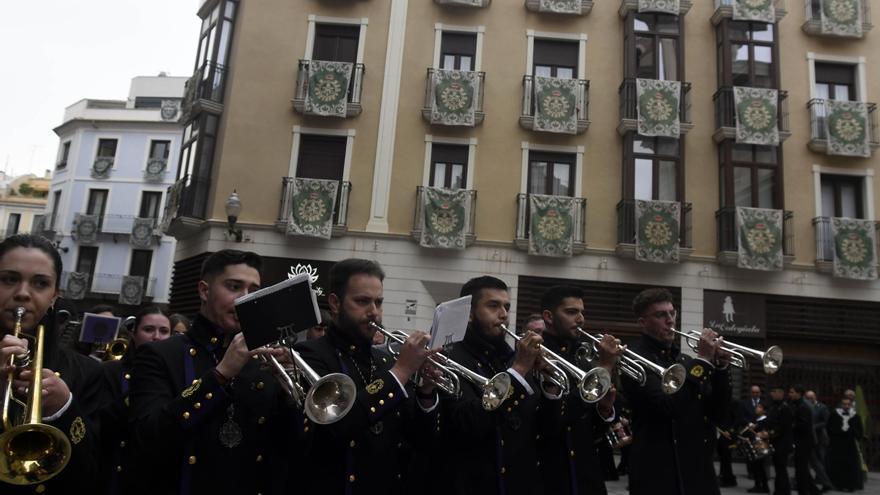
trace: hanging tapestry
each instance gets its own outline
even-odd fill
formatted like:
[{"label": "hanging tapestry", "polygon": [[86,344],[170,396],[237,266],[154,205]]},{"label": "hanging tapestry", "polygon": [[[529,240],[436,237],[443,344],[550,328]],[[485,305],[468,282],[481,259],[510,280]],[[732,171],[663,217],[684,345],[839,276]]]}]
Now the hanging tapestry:
[{"label": "hanging tapestry", "polygon": [[876,237],[875,221],[846,218],[832,218],[831,230],[834,243],[833,276],[838,277],[862,280],[874,280],[878,278],[877,268]]},{"label": "hanging tapestry", "polygon": [[871,157],[871,151],[869,137],[869,126],[868,107],[866,103],[846,101],[826,100],[825,105],[826,115],[824,121],[826,128],[826,136],[828,137],[827,154],[832,155]]},{"label": "hanging tapestry", "polygon": [[573,248],[574,216],[575,201],[572,197],[529,194],[530,206],[529,254],[542,256],[565,257],[571,257]]},{"label": "hanging tapestry", "polygon": [[821,26],[821,33],[845,37],[852,37],[861,38],[863,35],[863,14],[861,0],[821,0],[820,14]]},{"label": "hanging tapestry", "polygon": [[154,225],[155,219],[151,218],[135,218],[132,225],[132,230],[130,236],[130,243],[133,247],[141,249],[149,248],[151,245],[154,233]]},{"label": "hanging tapestry", "polygon": [[291,207],[286,231],[287,235],[297,235],[330,239],[332,235],[333,221],[333,215],[340,181],[305,178],[294,178],[293,185]]},{"label": "hanging tapestry", "polygon": [[774,89],[768,89],[745,87],[734,87],[734,102],[736,110],[736,142],[744,144],[767,145],[775,146],[779,144],[779,134],[777,122],[778,91]]},{"label": "hanging tapestry", "polygon": [[304,113],[321,116],[345,117],[348,103],[348,90],[353,67],[352,63],[346,62],[311,60],[309,64],[309,72],[308,87],[304,104]]},{"label": "hanging tapestry", "polygon": [[783,269],[783,210],[740,207],[736,207],[738,239],[738,267],[755,270],[776,271]]},{"label": "hanging tapestry", "polygon": [[77,214],[75,218],[75,232],[77,242],[81,244],[94,244],[97,240],[97,235],[99,231],[99,215],[83,214]]},{"label": "hanging tapestry", "polygon": [[576,79],[551,78],[535,76],[535,114],[532,128],[537,131],[543,131],[556,133],[577,134],[577,97],[580,81]]},{"label": "hanging tapestry", "polygon": [[661,263],[678,263],[680,258],[680,203],[669,201],[655,201],[635,200],[635,224],[637,229],[635,247],[635,259],[642,261]]},{"label": "hanging tapestry", "polygon": [[680,14],[680,0],[638,0],[638,13],[651,12],[655,12],[666,13],[676,15]]},{"label": "hanging tapestry", "polygon": [[120,304],[137,306],[141,304],[144,294],[144,277],[140,276],[123,276],[118,301]]},{"label": "hanging tapestry", "polygon": [[774,0],[733,0],[733,8],[732,19],[735,21],[756,21],[770,23],[776,23],[776,16]]},{"label": "hanging tapestry", "polygon": [[581,0],[540,0],[539,7],[539,12],[546,12],[564,14],[570,14],[581,15],[583,12]]},{"label": "hanging tapestry", "polygon": [[478,72],[468,71],[436,69],[433,74],[433,83],[434,96],[432,100],[431,117],[431,124],[437,124],[455,126],[475,126],[476,98],[480,81]]},{"label": "hanging tapestry", "polygon": [[666,81],[647,79],[637,79],[637,103],[638,134],[645,136],[659,136],[675,138],[679,138],[680,132],[680,112],[681,83],[677,81]]},{"label": "hanging tapestry", "polygon": [[89,277],[88,273],[82,272],[69,272],[64,296],[66,299],[79,300],[83,299],[88,289],[88,281]]},{"label": "hanging tapestry", "polygon": [[464,249],[466,245],[466,235],[470,209],[469,200],[470,196],[466,190],[454,190],[442,188],[426,187],[422,196],[422,209],[423,213],[420,245],[424,247],[455,249]]}]

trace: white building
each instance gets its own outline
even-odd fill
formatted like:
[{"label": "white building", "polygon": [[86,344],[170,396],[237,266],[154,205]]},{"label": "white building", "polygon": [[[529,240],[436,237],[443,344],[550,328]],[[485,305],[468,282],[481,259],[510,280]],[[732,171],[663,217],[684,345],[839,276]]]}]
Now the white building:
[{"label": "white building", "polygon": [[43,233],[55,240],[62,253],[64,268],[62,288],[69,299],[84,299],[83,306],[100,302],[116,302],[135,305],[145,302],[167,303],[175,243],[172,237],[162,236],[155,228],[162,211],[166,189],[173,183],[177,163],[181,132],[178,122],[180,105],[186,78],[161,75],[157,77],[134,77],[127,100],[81,100],[66,108],[62,124],[54,129],[61,141],[42,228]]}]

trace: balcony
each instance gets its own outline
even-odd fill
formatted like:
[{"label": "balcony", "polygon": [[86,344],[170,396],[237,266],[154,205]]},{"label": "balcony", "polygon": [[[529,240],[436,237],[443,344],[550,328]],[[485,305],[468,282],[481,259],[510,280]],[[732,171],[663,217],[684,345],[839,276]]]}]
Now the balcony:
[{"label": "balcony", "polygon": [[[739,239],[736,216],[736,207],[723,207],[716,211],[716,218],[718,238],[718,252],[716,258],[721,265],[737,266]],[[789,266],[795,260],[795,245],[793,212],[786,210],[783,214],[783,257],[785,266]]]},{"label": "balcony", "polygon": [[[619,10],[620,17],[626,17],[629,12],[638,12],[638,0],[622,0]],[[679,15],[683,16],[687,14],[693,5],[693,0],[680,0]]]},{"label": "balcony", "polygon": [[[89,288],[87,291],[93,294],[119,294],[122,286],[123,275],[101,273],[97,273],[90,277],[88,282]],[[144,293],[144,298],[150,298],[154,297],[157,278],[155,277],[145,278],[146,286]],[[71,271],[63,271],[61,275],[60,286],[66,290]]]},{"label": "balcony", "polygon": [[55,215],[50,212],[49,214],[35,215],[31,233],[44,237],[50,240],[54,240],[56,232],[55,229]]},{"label": "balcony", "polygon": [[823,30],[821,18],[821,0],[803,0],[805,9],[805,21],[801,28],[806,34],[816,36],[826,36],[835,38],[839,38],[845,36],[860,38],[869,32],[873,27],[871,20],[870,2],[874,0],[863,0],[860,2],[861,16],[861,32],[849,33],[844,33],[830,32]]},{"label": "balcony", "polygon": [[[96,234],[123,235],[131,235],[138,218],[134,215],[111,214],[95,215],[84,213],[76,214],[71,227],[71,235],[74,237],[81,235],[80,231],[84,218],[94,218],[96,221]],[[155,229],[157,225],[157,218],[145,218],[149,223],[151,228]]]},{"label": "balcony", "polygon": [[187,122],[203,111],[217,115],[222,114],[227,68],[223,65],[208,61],[198,68],[186,83],[184,97],[181,103],[181,113],[180,122]]},{"label": "balcony", "polygon": [[[736,0],[715,0],[715,10],[711,18],[712,25],[719,25],[723,19],[732,19],[733,15],[733,6]],[[774,0],[775,15],[775,19],[777,23],[784,18],[787,13],[785,2],[785,0]]]},{"label": "balcony", "polygon": [[[635,213],[635,199],[623,199],[617,205],[617,212],[618,222],[616,255],[622,258],[635,259],[636,222]],[[680,259],[686,259],[693,253],[692,228],[692,203],[680,203],[679,239]]]},{"label": "balcony", "polygon": [[[619,97],[620,105],[619,110],[620,118],[620,122],[617,130],[620,135],[624,135],[628,132],[638,132],[638,111],[637,107],[638,103],[636,78],[625,78],[619,89]],[[680,135],[686,135],[694,126],[690,117],[691,100],[690,97],[691,83],[682,81],[681,86],[680,111],[679,115],[680,121]]]},{"label": "balcony", "polygon": [[[835,254],[835,243],[831,225],[832,217],[817,217],[812,220],[815,230],[816,252],[816,257],[815,264],[817,271],[824,273],[832,273]],[[876,222],[875,231],[875,238],[876,244],[874,247],[876,253],[880,253],[880,222]],[[878,266],[880,268],[880,256],[877,256]]]},{"label": "balcony", "polygon": [[[822,99],[813,99],[808,102],[808,109],[810,113],[810,120],[811,136],[808,145],[809,149],[816,152],[827,153],[828,143],[828,137],[826,127],[826,100]],[[880,146],[880,135],[878,135],[878,124],[876,112],[877,106],[875,103],[868,103],[869,143],[872,152]]]},{"label": "balcony", "polygon": [[434,111],[437,94],[436,90],[438,86],[436,76],[439,70],[432,68],[427,69],[425,98],[422,113],[423,119],[430,124],[434,125],[455,126],[463,126],[472,127],[481,124],[485,117],[483,109],[485,72],[476,72],[475,88],[471,97],[476,99],[472,102],[474,110],[472,119],[467,116],[463,119],[452,115],[447,117],[440,113]]},{"label": "balcony", "polygon": [[[476,208],[476,202],[477,194],[476,190],[464,190],[468,197],[465,214],[468,219],[465,235],[465,246],[471,246],[476,240],[475,230]],[[421,238],[424,220],[425,188],[419,185],[416,190],[416,202],[411,235],[416,242],[421,242]]]},{"label": "balcony", "polygon": [[590,84],[588,80],[576,80],[578,84],[574,96],[576,124],[573,128],[562,130],[553,130],[545,128],[541,129],[536,128],[535,116],[537,99],[534,80],[534,76],[526,74],[523,78],[523,89],[522,112],[519,119],[520,126],[528,130],[552,132],[561,132],[571,134],[582,134],[588,129],[590,124],[589,115],[589,86]]},{"label": "balcony", "polygon": [[[713,96],[716,117],[715,130],[713,138],[717,144],[728,139],[736,140],[736,108],[733,87],[722,87]],[[789,138],[791,134],[789,123],[788,96],[788,91],[778,90],[777,124],[780,144]]]},{"label": "balcony", "polygon": [[[345,235],[347,231],[347,222],[348,202],[352,184],[348,181],[341,181],[334,206],[332,236],[336,237]],[[284,177],[282,180],[282,194],[278,217],[275,223],[276,230],[286,234],[289,221],[289,212],[293,206],[293,202],[295,190],[293,177]]]},{"label": "balcony", "polygon": [[558,10],[554,10],[544,7],[541,0],[525,0],[525,5],[527,10],[535,12],[546,13],[570,15],[579,15],[584,16],[589,14],[593,7],[593,0],[574,0],[565,8]]},{"label": "balcony", "polygon": [[[528,251],[529,247],[529,239],[531,226],[530,219],[530,215],[529,194],[523,193],[517,194],[517,208],[516,227],[514,243],[516,248],[521,250]],[[586,206],[587,202],[585,198],[573,198],[575,201],[575,209],[573,217],[572,233],[573,241],[572,254],[579,254],[584,252],[586,248],[585,236],[586,228]]]},{"label": "balcony", "polygon": [[492,0],[434,0],[435,3],[439,5],[461,7],[480,8],[484,8],[489,6]]},{"label": "balcony", "polygon": [[[316,110],[314,104],[307,109],[306,100],[309,94],[311,80],[313,73],[311,60],[300,60],[298,73],[296,82],[295,95],[292,101],[294,110],[305,115],[327,116],[334,111],[327,112]],[[353,65],[345,98],[345,109],[332,116],[344,118],[350,118],[361,114],[362,110],[361,102],[363,78],[365,69],[363,64],[358,63]]]},{"label": "balcony", "polygon": [[144,179],[149,182],[162,182],[165,178],[167,174],[167,158],[151,158],[147,160],[147,165],[144,171]]},{"label": "balcony", "polygon": [[98,179],[103,179],[108,178],[115,163],[115,156],[99,156],[94,159],[91,171],[91,177]]}]

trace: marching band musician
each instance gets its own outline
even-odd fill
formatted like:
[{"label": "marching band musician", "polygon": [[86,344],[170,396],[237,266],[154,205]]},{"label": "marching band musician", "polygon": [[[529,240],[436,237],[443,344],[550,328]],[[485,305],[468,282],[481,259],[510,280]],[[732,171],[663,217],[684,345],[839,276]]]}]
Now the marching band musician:
[{"label": "marching band musician", "polygon": [[[542,439],[540,452],[542,480],[546,494],[564,494],[603,495],[607,493],[597,445],[598,442],[606,442],[605,435],[610,424],[617,420],[614,408],[615,392],[613,388],[595,405],[587,405],[573,392],[563,399],[561,413],[563,427],[554,434]],[[582,290],[569,286],[553,286],[546,291],[541,300],[541,309],[545,327],[543,334],[544,346],[570,362],[576,362],[576,352],[582,341],[578,329],[584,325],[584,303]],[[615,358],[620,353],[619,342],[612,336],[606,334],[598,348],[600,355],[600,364],[610,373],[614,372]]]},{"label": "marching band musician", "polygon": [[790,406],[785,400],[785,389],[778,385],[770,389],[771,402],[768,411],[768,435],[774,450],[772,457],[775,475],[773,495],[791,495],[790,479],[787,466],[789,457],[793,450],[794,440],[793,434],[794,414]]},{"label": "marching band musician", "polygon": [[559,415],[562,402],[560,389],[552,385],[540,386],[530,372],[542,366],[541,336],[529,331],[518,341],[514,352],[506,342],[503,325],[507,325],[511,299],[507,287],[502,280],[487,275],[468,280],[461,289],[460,296],[472,296],[470,320],[464,339],[452,345],[448,355],[454,361],[487,378],[502,372],[510,374],[511,392],[498,409],[489,412],[482,407],[478,387],[462,381],[462,397],[458,399],[443,396],[443,437],[446,442],[446,473],[450,473],[452,486],[444,493],[490,495],[543,494],[537,454],[537,441],[541,435],[560,426]]},{"label": "marching band musician", "polygon": [[715,436],[715,423],[727,408],[731,395],[731,388],[728,367],[730,355],[720,349],[723,342],[713,331],[704,328],[697,347],[697,357],[692,359],[683,355],[674,343],[675,335],[671,330],[675,325],[677,315],[671,294],[666,289],[655,288],[642,291],[633,301],[633,309],[642,332],[642,338],[629,346],[632,351],[665,368],[675,363],[681,363],[687,371],[686,381],[677,393],[664,394],[658,375],[651,373],[647,374],[647,381],[643,387],[627,375],[622,375],[623,389],[632,407],[633,445],[630,457],[630,495],[708,495],[720,493],[712,462]]},{"label": "marching band musician", "polygon": [[[328,301],[333,317],[323,337],[297,344],[296,349],[317,374],[344,373],[353,379],[357,388],[357,396],[354,406],[341,420],[329,425],[314,425],[305,418],[303,430],[313,429],[312,446],[305,469],[308,475],[305,485],[296,488],[306,494],[397,494],[412,493],[406,486],[412,445],[419,442],[430,443],[437,433],[438,397],[430,380],[424,380],[416,390],[409,382],[431,354],[426,347],[430,337],[424,332],[415,331],[405,340],[396,359],[382,349],[371,345],[376,331],[369,323],[381,325],[382,313],[384,272],[376,262],[360,259],[347,259],[334,264],[330,271],[330,290]],[[420,485],[424,480],[414,480]]]},{"label": "marching band musician", "polygon": [[[769,437],[768,428],[768,419],[765,413],[765,405],[761,402],[756,402],[754,409],[755,418],[753,422],[749,423],[740,435],[749,443],[755,442],[761,440],[767,442]],[[754,486],[746,491],[750,493],[770,493],[765,465],[767,459],[765,456],[748,461],[754,480]]]},{"label": "marching band musician", "polygon": [[[35,352],[34,331],[39,325],[44,325],[45,335],[42,349],[43,361],[41,386],[42,397],[41,421],[58,429],[68,440],[71,448],[70,461],[60,473],[47,481],[26,485],[8,484],[0,479],[0,492],[5,494],[24,493],[85,493],[93,489],[97,470],[97,456],[98,442],[95,411],[100,393],[100,367],[97,362],[59,345],[53,306],[58,297],[62,265],[60,255],[48,240],[42,237],[28,234],[17,234],[6,238],[0,244],[0,323],[3,332],[0,342],[0,383],[3,387],[0,395],[5,395],[8,376],[13,375],[12,390],[16,399],[26,403],[33,373],[31,368],[8,367],[11,356],[21,356],[30,351]],[[10,462],[10,456],[27,453],[4,447],[2,455],[4,467],[25,467],[20,463]],[[25,309],[20,321],[23,332],[29,338],[14,338],[18,307]],[[12,427],[19,423],[11,415]]]},{"label": "marching band musician", "polygon": [[132,422],[134,483],[135,493],[159,494],[230,493],[284,493],[284,475],[292,464],[287,457],[298,450],[295,437],[297,429],[288,425],[299,420],[300,413],[283,394],[276,378],[253,357],[268,353],[287,364],[289,360],[282,349],[248,351],[235,311],[234,300],[260,288],[262,259],[256,253],[222,249],[208,256],[203,264],[198,285],[200,309],[189,331],[181,336],[141,346],[136,353],[130,389],[130,418]]}]

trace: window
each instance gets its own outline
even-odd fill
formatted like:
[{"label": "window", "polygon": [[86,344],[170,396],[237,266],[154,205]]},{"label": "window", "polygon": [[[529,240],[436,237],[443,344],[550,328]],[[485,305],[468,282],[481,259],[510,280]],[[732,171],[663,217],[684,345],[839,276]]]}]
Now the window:
[{"label": "window", "polygon": [[432,145],[431,156],[431,164],[429,185],[435,187],[442,187],[450,189],[462,189],[466,188],[469,147],[465,145],[435,144]]},{"label": "window", "polygon": [[626,77],[666,80],[682,80],[680,60],[682,56],[681,49],[681,24],[678,16],[666,14],[639,14],[631,11],[626,27],[625,43],[626,57],[625,65],[626,69]]},{"label": "window", "polygon": [[626,198],[650,200],[678,201],[680,188],[679,166],[680,160],[680,141],[676,139],[640,136],[630,132],[626,137],[624,142],[631,154],[625,152],[625,161],[632,164],[631,172],[625,170],[624,185]]},{"label": "window", "polygon": [[149,250],[134,249],[132,252],[129,274],[133,276],[140,276],[144,277],[144,283],[146,284],[150,274],[152,256],[153,252]]},{"label": "window", "polygon": [[47,230],[54,230],[61,198],[62,191],[59,190],[54,192],[53,196],[52,207],[50,218],[50,223],[47,227]]},{"label": "window", "polygon": [[719,149],[719,160],[722,165],[721,178],[721,196],[722,206],[732,207],[737,206],[765,208],[781,208],[782,189],[781,178],[777,175],[781,160],[778,147],[737,144],[729,140],[724,142]]},{"label": "window", "polygon": [[88,274],[88,279],[93,282],[98,254],[98,246],[80,246],[76,266],[76,271],[82,273]]},{"label": "window", "polygon": [[821,99],[847,101],[857,101],[855,81],[856,81],[856,67],[852,65],[815,62],[815,97]]},{"label": "window", "polygon": [[68,161],[71,144],[70,141],[63,142],[59,151],[59,158],[56,167],[58,169],[62,169],[66,167]]},{"label": "window", "polygon": [[147,191],[142,192],[142,198],[139,213],[139,218],[150,218],[154,219],[158,218],[161,205],[162,194],[161,192]]},{"label": "window", "polygon": [[86,213],[90,215],[96,215],[103,216],[105,212],[108,195],[109,191],[105,189],[90,189],[89,194]]},{"label": "window", "polygon": [[97,153],[97,157],[106,158],[115,158],[118,141],[117,139],[99,139]]},{"label": "window", "polygon": [[568,154],[530,151],[529,155],[528,190],[529,194],[540,194],[564,196],[573,196],[576,161],[575,155]]},{"label": "window", "polygon": [[477,37],[476,33],[465,33],[443,32],[441,40],[440,69],[450,69],[467,71],[471,71],[475,70],[475,59],[477,44]]},{"label": "window", "polygon": [[179,208],[179,215],[204,219],[208,196],[219,116],[204,113],[184,126],[183,140],[178,171],[178,179],[187,177]]},{"label": "window", "polygon": [[13,235],[18,233],[21,218],[21,214],[15,213],[10,213],[7,222],[5,235],[8,236]]},{"label": "window", "polygon": [[343,176],[347,139],[343,136],[331,136],[302,134],[300,140],[299,155],[297,165],[297,177],[307,178],[341,180]]},{"label": "window", "polygon": [[826,217],[844,217],[860,219],[864,217],[864,207],[862,194],[864,178],[856,176],[843,176],[825,174],[821,175],[821,199],[822,215]]},{"label": "window", "polygon": [[778,88],[776,57],[776,33],[775,24],[724,20],[717,28],[718,74],[720,86],[743,86],[763,88]]},{"label": "window", "polygon": [[537,76],[570,79],[575,78],[578,73],[579,42],[542,39],[535,39],[533,50],[533,74]]},{"label": "window", "polygon": [[222,65],[226,64],[231,41],[237,4],[237,0],[219,0],[216,5],[203,20],[199,40],[195,68],[198,69],[207,63],[216,63]]},{"label": "window", "polygon": [[168,159],[170,151],[170,146],[171,142],[167,140],[152,140],[150,144],[150,150],[149,159]]},{"label": "window", "polygon": [[338,61],[356,63],[360,33],[360,25],[316,24],[315,29],[315,35],[312,60]]}]

